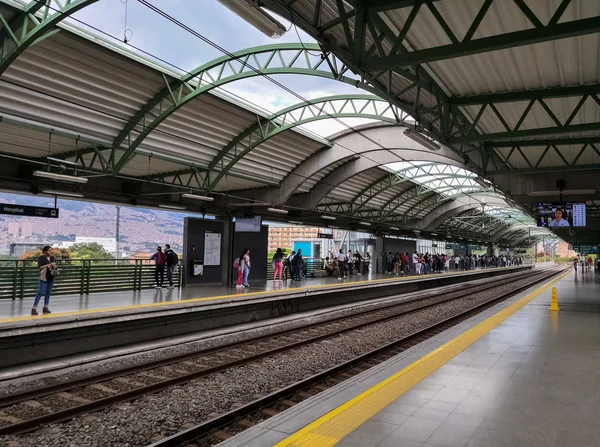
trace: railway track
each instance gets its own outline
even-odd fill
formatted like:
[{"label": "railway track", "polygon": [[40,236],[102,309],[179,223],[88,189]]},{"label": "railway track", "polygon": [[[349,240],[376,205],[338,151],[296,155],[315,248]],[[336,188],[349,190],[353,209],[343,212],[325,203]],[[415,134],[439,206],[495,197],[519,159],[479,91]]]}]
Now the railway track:
[{"label": "railway track", "polygon": [[396,303],[358,314],[334,318],[329,320],[254,338],[232,344],[120,370],[66,383],[62,383],[5,397],[0,399],[0,435],[25,433],[36,429],[42,425],[67,420],[80,414],[100,410],[121,402],[132,400],[164,389],[285,351],[364,327],[397,318],[412,312],[466,297],[494,287],[499,287],[529,277],[545,279],[550,273],[545,270],[513,274],[483,282],[466,286],[437,297],[435,291],[427,292],[425,297],[400,304]]},{"label": "railway track", "polygon": [[532,286],[564,272],[566,269],[550,269],[541,275],[535,275],[528,284],[519,286],[481,304],[476,305],[456,315],[417,330],[412,333],[325,371],[321,372],[224,414],[219,415],[196,426],[153,443],[150,447],[207,447],[216,445],[257,424],[295,405],[377,365],[426,340],[478,314],[500,302]]}]

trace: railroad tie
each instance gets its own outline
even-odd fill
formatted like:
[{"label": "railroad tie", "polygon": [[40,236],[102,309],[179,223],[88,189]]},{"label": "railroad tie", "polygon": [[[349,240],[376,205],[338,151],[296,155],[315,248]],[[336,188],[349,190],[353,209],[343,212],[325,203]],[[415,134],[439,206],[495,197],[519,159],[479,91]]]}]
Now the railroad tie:
[{"label": "railroad tie", "polygon": [[57,393],[56,395],[65,399],[71,401],[79,403],[87,403],[91,402],[90,400],[79,396],[74,395],[70,393],[64,392],[60,392],[62,393]]},{"label": "railroad tie", "polygon": [[101,384],[91,384],[90,387],[95,389],[101,391],[105,392],[109,394],[116,394],[119,392],[118,391],[111,388],[105,386]]},{"label": "railroad tie", "polygon": [[225,440],[229,439],[233,436],[232,435],[222,430],[218,430],[218,431],[214,433],[214,436],[220,439]]},{"label": "railroad tie", "polygon": [[0,412],[0,420],[5,421],[11,424],[17,424],[23,422],[23,420],[13,416],[7,414],[3,412]]}]

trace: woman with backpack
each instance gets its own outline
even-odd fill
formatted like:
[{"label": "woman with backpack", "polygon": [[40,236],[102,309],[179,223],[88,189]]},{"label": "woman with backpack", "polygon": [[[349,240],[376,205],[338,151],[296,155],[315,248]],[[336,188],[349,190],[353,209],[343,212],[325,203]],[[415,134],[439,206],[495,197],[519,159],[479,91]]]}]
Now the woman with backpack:
[{"label": "woman with backpack", "polygon": [[32,308],[31,315],[35,316],[39,315],[37,309],[38,304],[42,296],[44,296],[44,301],[43,314],[50,314],[51,312],[48,307],[54,279],[58,275],[58,271],[56,261],[52,254],[52,246],[44,246],[42,250],[42,254],[37,261],[40,272],[39,288]]},{"label": "woman with backpack", "polygon": [[238,275],[237,277],[236,288],[244,288],[244,284],[245,259],[246,253],[250,252],[248,249],[244,249],[242,253],[234,262],[234,269],[237,269]]}]

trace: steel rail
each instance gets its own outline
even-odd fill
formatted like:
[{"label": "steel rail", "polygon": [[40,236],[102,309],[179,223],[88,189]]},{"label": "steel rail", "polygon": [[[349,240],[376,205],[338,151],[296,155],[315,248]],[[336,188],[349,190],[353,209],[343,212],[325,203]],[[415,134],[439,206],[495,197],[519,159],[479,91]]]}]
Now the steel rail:
[{"label": "steel rail", "polygon": [[[458,290],[451,290],[450,294],[460,292],[461,296],[451,296],[414,308],[406,309],[404,308],[435,297],[435,288],[428,296],[401,303],[395,303],[360,313],[338,317],[324,322],[318,322],[297,328],[288,329],[277,333],[265,335],[227,345],[157,361],[91,377],[16,394],[0,399],[0,408],[74,389],[90,384],[101,383],[111,379],[166,366],[190,359],[222,353],[226,354],[229,350],[288,335],[313,330],[318,327],[327,327],[341,322],[359,318],[394,307],[402,305],[403,309],[388,315],[337,329],[316,335],[312,335],[305,339],[284,344],[276,347],[221,363],[202,369],[92,401],[9,425],[0,427],[0,435],[20,434],[35,430],[44,424],[60,422],[70,419],[80,414],[101,410],[117,403],[128,401],[177,385],[231,368],[262,359],[277,353],[287,351],[355,330],[394,319],[413,312],[440,305],[446,302],[461,299],[492,287],[498,287],[531,276],[543,275],[548,270],[521,272],[483,282]],[[471,291],[465,296],[465,291]]]},{"label": "steel rail", "polygon": [[[550,273],[544,275],[525,285],[512,290],[492,299],[474,306],[453,316],[411,333],[385,345],[295,383],[282,389],[202,423],[196,426],[163,439],[152,444],[147,447],[180,447],[210,436],[216,431],[237,423],[240,419],[257,412],[270,407],[283,400],[289,401],[290,396],[327,380],[364,362],[370,362],[372,367],[372,359],[396,348],[400,345],[423,336],[429,333],[435,332],[424,339],[427,339],[465,320],[497,303],[567,270],[568,269],[553,269]],[[201,445],[210,445],[210,443],[204,443]],[[265,418],[271,417],[267,413]],[[388,359],[397,352],[387,357]]]}]

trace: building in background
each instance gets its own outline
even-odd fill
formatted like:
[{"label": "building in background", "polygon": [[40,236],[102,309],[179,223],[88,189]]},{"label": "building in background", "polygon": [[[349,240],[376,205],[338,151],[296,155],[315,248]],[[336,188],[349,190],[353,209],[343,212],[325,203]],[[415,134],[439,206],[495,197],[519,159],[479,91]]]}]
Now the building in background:
[{"label": "building in background", "polygon": [[9,236],[18,237],[31,237],[33,233],[33,227],[32,223],[28,222],[18,222],[14,221],[8,223],[8,229],[7,231]]},{"label": "building in background", "polygon": [[573,249],[569,249],[569,244],[567,243],[558,243],[556,247],[556,255],[563,258],[574,258],[576,255],[576,253]]},{"label": "building in background", "polygon": [[9,255],[13,257],[21,257],[25,253],[32,250],[40,249],[46,245],[53,245],[52,243],[44,242],[27,242],[25,243],[11,243],[9,246]]},{"label": "building in background", "polygon": [[273,252],[277,250],[277,248],[288,249],[293,249],[294,241],[299,240],[303,240],[318,239],[319,227],[286,226],[269,226],[269,234],[268,251]]},{"label": "building in background", "polygon": [[89,237],[81,236],[76,236],[75,244],[79,244],[86,243],[86,244],[91,243],[96,243],[100,245],[108,252],[114,254],[117,248],[116,238]]}]

